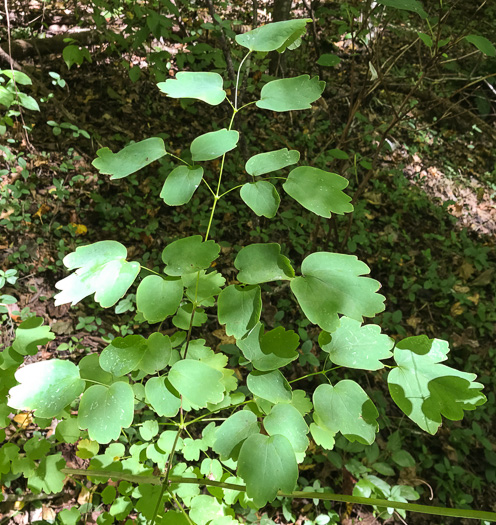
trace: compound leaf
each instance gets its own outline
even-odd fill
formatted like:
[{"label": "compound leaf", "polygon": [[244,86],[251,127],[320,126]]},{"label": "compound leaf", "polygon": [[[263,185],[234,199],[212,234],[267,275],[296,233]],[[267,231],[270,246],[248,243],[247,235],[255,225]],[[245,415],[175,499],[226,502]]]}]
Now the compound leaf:
[{"label": "compound leaf", "polygon": [[170,172],[161,190],[160,196],[168,206],[179,206],[188,203],[201,182],[203,175],[203,167],[197,167],[191,168],[187,166],[179,166]]},{"label": "compound leaf", "polygon": [[245,169],[251,176],[258,176],[278,170],[298,162],[300,155],[299,151],[295,150],[288,150],[286,147],[275,151],[261,153],[253,156],[246,162]]},{"label": "compound leaf", "polygon": [[242,34],[236,35],[235,39],[238,44],[249,49],[251,51],[267,52],[276,50],[281,53],[289,46],[298,40],[298,39],[305,31],[305,26],[312,19],[297,19],[278,22],[270,23]]},{"label": "compound leaf", "polygon": [[295,274],[290,262],[288,258],[282,255],[280,245],[276,243],[268,243],[266,244],[253,244],[243,247],[236,257],[234,264],[239,271],[237,278],[240,281],[247,284],[256,284],[278,280],[287,280],[293,278]]},{"label": "compound leaf", "polygon": [[266,181],[261,181],[253,183],[247,183],[242,186],[240,190],[240,196],[245,203],[253,212],[259,216],[264,216],[268,218],[272,218],[276,215],[280,202],[280,197],[274,185]]},{"label": "compound leaf", "polygon": [[13,408],[25,410],[36,410],[35,416],[43,418],[52,418],[59,414],[64,408],[75,400],[84,391],[85,383],[80,377],[78,367],[70,361],[55,359],[31,364],[19,369],[15,374],[15,378],[20,384],[12,388],[9,393],[8,405]]},{"label": "compound leaf", "polygon": [[452,420],[462,420],[465,410],[473,410],[485,402],[486,398],[481,392],[483,386],[475,381],[476,375],[463,372],[439,363],[446,360],[449,349],[448,342],[437,339],[430,339],[425,336],[415,336],[404,339],[396,345],[394,352],[394,358],[398,366],[388,374],[388,383],[391,396],[400,409],[423,429],[434,435],[442,422],[442,416]]},{"label": "compound leaf", "polygon": [[301,166],[292,170],[283,185],[284,191],[304,207],[319,216],[330,218],[332,213],[341,214],[352,212],[354,208],[350,202],[351,198],[342,191],[342,190],[348,186],[348,180],[339,175],[312,167],[306,166]]},{"label": "compound leaf", "polygon": [[261,91],[261,98],[256,103],[257,107],[278,112],[309,109],[311,108],[311,104],[319,98],[324,90],[325,86],[325,81],[319,81],[318,77],[310,78],[309,74],[292,78],[275,80],[264,85]]},{"label": "compound leaf", "polygon": [[31,317],[21,323],[16,329],[16,336],[12,346],[15,352],[22,355],[35,355],[38,351],[38,346],[44,345],[51,341],[55,338],[55,334],[52,333],[49,326],[42,326],[43,322],[43,318],[39,317]]},{"label": "compound leaf", "polygon": [[222,290],[218,298],[218,317],[219,323],[226,325],[226,334],[234,336],[236,339],[240,339],[256,325],[260,318],[262,304],[261,295],[261,290],[259,286],[247,286],[243,287],[236,285],[230,285]]},{"label": "compound leaf", "polygon": [[117,153],[113,153],[110,149],[106,147],[102,148],[97,151],[98,158],[93,160],[92,165],[102,174],[111,174],[110,180],[123,178],[141,169],[151,163],[167,154],[163,140],[158,137],[153,137],[127,146]]},{"label": "compound leaf", "polygon": [[165,279],[156,275],[150,275],[145,277],[138,287],[136,294],[136,300],[137,310],[142,313],[146,321],[151,324],[161,322],[169,316],[174,315],[179,307],[183,296],[183,286],[180,279]]},{"label": "compound leaf", "polygon": [[376,420],[379,414],[375,406],[362,388],[356,382],[349,380],[342,380],[334,386],[327,384],[322,384],[318,386],[313,395],[313,404],[319,423],[333,433],[341,432],[350,442],[357,441],[363,444],[370,444],[374,442],[378,426]]},{"label": "compound leaf", "polygon": [[340,318],[340,326],[331,334],[324,331],[319,335],[319,344],[324,351],[329,353],[329,357],[333,363],[350,368],[369,370],[378,370],[384,367],[380,359],[386,359],[392,356],[390,350],[394,347],[394,342],[389,336],[382,334],[379,326],[371,324],[362,326],[360,322],[344,316]]},{"label": "compound leaf", "polygon": [[271,437],[260,434],[253,434],[246,439],[241,447],[238,460],[238,475],[245,481],[247,494],[254,502],[257,507],[261,507],[275,498],[279,489],[289,494],[294,490],[298,475],[297,461],[291,444],[285,436],[277,434]]},{"label": "compound leaf", "polygon": [[206,133],[194,139],[190,147],[193,161],[207,161],[215,159],[230,151],[235,148],[239,139],[239,132],[225,128],[220,130]]},{"label": "compound leaf", "polygon": [[121,429],[129,427],[132,423],[134,415],[134,400],[133,389],[129,384],[122,382],[117,382],[108,387],[101,385],[94,385],[90,387],[84,392],[79,406],[78,417],[78,424],[81,429],[88,429],[90,439],[102,444],[105,444],[117,439],[121,433]]},{"label": "compound leaf", "polygon": [[55,306],[67,303],[75,304],[95,292],[95,300],[104,308],[112,306],[124,295],[136,278],[140,270],[140,264],[136,262],[126,262],[127,250],[123,245],[115,241],[101,241],[90,245],[78,247],[75,252],[68,254],[63,260],[64,265],[70,270],[77,269],[74,273],[56,283],[56,287],[62,291],[55,296]]},{"label": "compound leaf", "polygon": [[303,311],[310,321],[318,325],[325,330],[333,332],[337,326],[339,313],[361,322],[363,321],[362,316],[371,317],[384,310],[384,297],[376,293],[381,283],[361,275],[368,274],[370,270],[366,264],[358,260],[355,256],[325,252],[318,252],[309,255],[304,259],[301,269],[303,276],[294,278],[291,282],[291,288],[297,299]]},{"label": "compound leaf", "polygon": [[162,260],[167,265],[164,271],[167,275],[176,276],[192,273],[208,268],[214,260],[218,257],[220,250],[220,246],[212,240],[203,243],[201,235],[196,235],[177,240],[166,246],[162,253]]},{"label": "compound leaf", "polygon": [[189,98],[201,100],[211,105],[218,105],[225,99],[226,93],[223,88],[223,79],[219,74],[211,72],[178,72],[175,79],[169,79],[164,82],[157,83],[157,87],[168,96],[172,98]]},{"label": "compound leaf", "polygon": [[191,359],[177,361],[171,368],[168,377],[172,386],[192,404],[200,408],[206,407],[208,403],[217,403],[223,400],[224,386],[221,382],[223,375],[221,371],[217,370],[202,362]]}]

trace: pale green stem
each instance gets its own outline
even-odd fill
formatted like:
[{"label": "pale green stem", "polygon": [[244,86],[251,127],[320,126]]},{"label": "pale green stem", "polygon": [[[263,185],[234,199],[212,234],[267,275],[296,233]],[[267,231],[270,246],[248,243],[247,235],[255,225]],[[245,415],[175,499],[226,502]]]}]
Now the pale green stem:
[{"label": "pale green stem", "polygon": [[189,167],[192,168],[193,166],[186,161],[179,157],[173,154],[168,152],[168,155],[176,159],[185,164]]},{"label": "pale green stem", "polygon": [[230,100],[228,99],[230,98],[226,98],[226,99],[230,105],[233,110],[236,111],[235,107],[234,106]]},{"label": "pale green stem", "polygon": [[235,99],[234,108],[236,112],[237,110],[238,89],[238,88],[241,69],[245,61],[249,56],[251,53],[251,49],[245,56],[242,60],[238,68],[237,76],[236,78],[235,95]]},{"label": "pale green stem", "polygon": [[341,368],[341,366],[337,366],[330,369],[325,370],[312,373],[306,375],[295,379],[290,381],[289,382],[289,383],[293,383],[307,378],[313,376],[324,374],[324,375],[329,372],[336,369]]},{"label": "pale green stem", "polygon": [[[168,466],[166,474],[162,484],[161,490],[155,507],[151,523],[151,525],[155,525],[156,520],[160,504],[165,491],[168,487],[168,483],[173,462],[176,446],[182,430],[182,424],[181,426],[176,434],[172,449],[169,455],[168,462]],[[182,418],[182,411],[181,414],[181,423],[183,423]]]},{"label": "pale green stem", "polygon": [[253,101],[248,103],[247,103],[242,106],[241,107],[236,110],[239,111],[240,111],[248,106],[249,106],[256,103],[258,101]]},{"label": "pale green stem", "polygon": [[148,268],[145,266],[140,265],[140,270],[145,270],[150,272],[161,277],[165,277],[164,276],[157,272]]},{"label": "pale green stem", "polygon": [[[279,492],[277,496],[299,499],[317,499],[325,501],[335,501],[392,508],[433,515],[492,521],[496,521],[496,513],[492,512],[453,508],[439,507],[371,498],[337,494],[326,492],[293,491],[292,493]],[[60,472],[70,475],[80,475],[130,481],[136,483],[147,483],[157,485],[162,484],[162,478],[155,476],[142,476],[112,471],[76,469],[64,468]],[[175,484],[193,484],[207,486],[212,486],[245,492],[247,486],[205,479],[183,478],[169,475],[168,481]]]},{"label": "pale green stem", "polygon": [[168,490],[168,491],[170,495],[173,499],[190,525],[195,525],[191,520],[189,516],[182,505],[181,504],[175,494],[169,489]]},{"label": "pale green stem", "polygon": [[[197,422],[203,420],[209,416],[214,414],[223,410],[225,410],[225,408],[224,408],[209,412],[190,421],[186,423],[185,422],[185,426],[189,426],[189,425]],[[253,400],[249,399],[235,406],[236,408],[246,404],[252,401]]]},{"label": "pale green stem", "polygon": [[[220,198],[219,194],[222,177],[224,167],[225,157],[225,153],[222,157],[221,164],[216,192],[214,196],[214,201],[212,207],[206,232],[204,241],[205,243],[208,239],[217,203]],[[234,118],[234,112],[233,115]],[[232,119],[231,122],[232,125]]]},{"label": "pale green stem", "polygon": [[202,178],[202,180],[210,191],[215,198],[215,193],[212,189],[208,182],[207,182],[205,178]]},{"label": "pale green stem", "polygon": [[243,186],[244,185],[238,185],[228,190],[219,196],[219,199],[223,197],[229,193]]}]

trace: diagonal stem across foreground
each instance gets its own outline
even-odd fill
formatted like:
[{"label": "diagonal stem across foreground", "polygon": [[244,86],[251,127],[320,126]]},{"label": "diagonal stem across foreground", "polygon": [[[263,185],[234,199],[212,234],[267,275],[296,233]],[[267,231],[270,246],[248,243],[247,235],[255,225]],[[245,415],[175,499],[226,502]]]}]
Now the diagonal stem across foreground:
[{"label": "diagonal stem across foreground", "polygon": [[[279,496],[296,499],[301,498],[343,502],[355,504],[368,505],[391,508],[432,515],[483,520],[496,523],[496,513],[492,512],[432,506],[392,501],[382,499],[370,498],[321,492],[294,491],[289,494],[279,492]],[[64,468],[61,472],[70,475],[110,478],[138,483],[146,483],[156,485],[163,485],[165,476],[143,476],[111,471],[78,469]],[[169,476],[168,482],[176,484],[192,484],[217,487],[245,492],[247,488],[243,485],[234,484],[204,479],[183,478],[175,476]]]}]

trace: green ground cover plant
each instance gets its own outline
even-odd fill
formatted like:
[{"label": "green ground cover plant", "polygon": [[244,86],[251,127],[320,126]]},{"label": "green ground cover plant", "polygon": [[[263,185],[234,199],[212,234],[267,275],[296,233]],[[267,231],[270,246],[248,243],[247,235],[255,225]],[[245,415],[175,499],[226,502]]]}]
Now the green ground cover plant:
[{"label": "green ground cover plant", "polygon": [[[100,490],[101,503],[109,506],[98,518],[102,524],[137,516],[141,523],[188,523],[222,525],[239,523],[233,508],[258,509],[282,496],[366,503],[377,507],[492,520],[494,513],[420,506],[408,502],[419,497],[414,489],[400,485],[392,487],[371,476],[360,484],[356,496],[323,493],[313,480],[300,488],[298,465],[304,462],[311,440],[326,451],[345,444],[372,445],[377,435],[379,411],[360,383],[345,377],[331,383],[329,373],[357,369],[373,373],[385,369],[389,393],[400,409],[424,431],[435,435],[444,417],[456,421],[486,401],[475,375],[445,365],[450,350],[447,342],[421,335],[395,341],[374,324],[363,323],[384,311],[384,297],[378,293],[381,284],[368,276],[371,270],[354,255],[319,251],[294,262],[284,255],[279,244],[270,241],[242,246],[234,260],[236,275],[228,280],[217,267],[221,246],[210,236],[219,201],[238,191],[241,199],[258,216],[271,219],[279,209],[281,191],[319,218],[350,213],[354,208],[345,192],[348,181],[340,175],[307,165],[295,167],[300,152],[286,148],[257,153],[245,163],[246,183],[225,168],[227,155],[236,156],[240,133],[234,129],[237,112],[254,109],[276,112],[308,110],[320,97],[325,83],[308,75],[268,81],[256,102],[238,106],[237,89],[247,57],[262,58],[266,52],[290,50],[297,46],[309,19],[270,24],[236,37],[237,43],[248,51],[238,68],[233,99],[228,98],[220,74],[207,72],[183,72],[157,86],[169,97],[195,99],[211,105],[229,104],[232,112],[228,126],[199,135],[181,158],[166,150],[163,139],[154,136],[115,152],[101,148],[93,164],[100,174],[123,179],[166,155],[178,162],[165,181],[160,197],[168,206],[188,205],[200,184],[205,184],[212,198],[208,223],[200,234],[176,239],[162,250],[163,271],[157,272],[128,257],[127,247],[116,241],[100,241],[77,249],[62,260],[71,274],[57,284],[56,304],[76,304],[91,295],[104,308],[113,307],[129,297],[128,290],[137,282],[135,304],[144,333],[114,337],[101,353],[86,355],[78,364],[60,358],[19,366],[56,336],[35,316],[18,326],[14,343],[1,354],[0,365],[3,425],[11,409],[32,410],[41,429],[56,418],[55,440],[77,445],[79,458],[90,460],[87,470],[66,469],[60,453],[48,455],[52,441],[36,434],[20,448],[10,441],[0,450],[0,472],[8,482],[23,474],[32,492],[61,490],[66,475],[86,475],[96,486],[111,478],[120,482]],[[301,333],[280,326],[268,331],[261,320],[264,293],[287,282],[307,324],[317,325],[321,331],[318,340],[324,358],[322,368],[288,381],[287,372],[300,355]],[[211,311],[235,343],[237,367],[230,367],[228,348],[215,349],[194,334],[206,322]],[[60,512],[60,523],[76,523],[85,507]],[[323,380],[311,393],[298,388],[298,382],[315,375]],[[392,446],[391,452],[399,466],[411,463],[406,452]],[[219,169],[215,180],[210,179],[202,163],[213,161]],[[78,319],[90,331],[98,328],[92,316]],[[176,328],[172,334],[162,334],[163,322]],[[370,452],[370,464],[377,464],[378,456]]]}]

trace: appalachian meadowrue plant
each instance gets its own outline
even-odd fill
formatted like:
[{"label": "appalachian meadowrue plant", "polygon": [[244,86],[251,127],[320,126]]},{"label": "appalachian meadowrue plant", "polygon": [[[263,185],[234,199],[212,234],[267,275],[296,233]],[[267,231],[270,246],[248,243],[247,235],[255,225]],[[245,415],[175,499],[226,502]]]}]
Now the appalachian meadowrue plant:
[{"label": "appalachian meadowrue plant", "polygon": [[[309,19],[272,23],[236,37],[237,44],[249,49],[238,70],[234,101],[227,99],[222,77],[216,73],[181,72],[157,87],[169,97],[196,99],[215,106],[227,101],[233,111],[228,127],[202,134],[190,146],[192,164],[167,152],[161,137],[149,138],[115,153],[103,147],[92,165],[102,174],[121,179],[168,154],[179,162],[166,179],[161,196],[168,206],[186,205],[203,182],[212,194],[212,207],[206,234],[177,239],[162,250],[163,274],[154,272],[127,258],[127,248],[115,240],[79,247],[63,259],[72,274],[57,283],[56,305],[78,302],[90,295],[105,309],[118,303],[137,279],[136,304],[139,319],[159,328],[153,334],[117,337],[99,354],[86,355],[78,364],[59,358],[22,366],[25,356],[36,354],[37,348],[55,337],[39,318],[30,318],[18,327],[14,344],[2,353],[0,364],[1,390],[4,400],[0,408],[4,426],[12,409],[32,410],[40,426],[57,418],[56,438],[59,442],[78,443],[78,456],[91,459],[86,470],[66,469],[60,453],[47,455],[51,443],[39,436],[24,443],[24,450],[9,442],[1,450],[0,472],[25,476],[32,492],[62,490],[65,475],[86,475],[95,485],[111,478],[120,482],[117,487],[108,484],[100,493],[100,503],[111,506],[99,518],[101,524],[138,516],[138,523],[231,525],[238,523],[232,506],[238,501],[242,507],[260,508],[280,495],[343,501],[452,516],[496,519],[495,513],[428,507],[409,503],[413,491],[396,491],[392,501],[298,490],[298,466],[305,458],[311,439],[319,446],[331,451],[337,433],[354,443],[373,444],[378,430],[378,410],[360,384],[347,378],[332,384],[326,376],[332,366],[373,371],[385,368],[383,360],[391,360],[387,380],[391,397],[405,414],[427,432],[435,435],[444,417],[457,420],[486,401],[474,376],[443,365],[450,351],[446,341],[419,336],[406,338],[396,344],[376,325],[362,322],[384,310],[384,297],[377,293],[380,283],[368,277],[369,267],[352,255],[325,252],[312,253],[301,261],[291,262],[275,242],[245,245],[236,256],[237,281],[230,285],[214,265],[221,247],[209,236],[218,201],[239,189],[242,200],[256,215],[274,218],[281,202],[274,173],[298,163],[300,153],[286,148],[257,154],[246,161],[247,182],[240,186],[224,172],[226,154],[237,147],[240,135],[234,128],[236,114],[253,104],[263,110],[282,112],[308,109],[322,94],[325,83],[307,75],[267,82],[258,100],[238,107],[237,89],[243,65],[250,54],[290,50],[298,45]],[[300,336],[281,326],[268,331],[261,321],[262,301],[261,284],[287,281],[305,317],[320,328],[319,345],[330,365],[312,375],[322,375],[322,381],[312,393],[297,388],[299,377],[289,382],[286,375],[291,363],[299,357]],[[309,166],[293,167],[281,185],[286,194],[322,218],[354,211],[344,190],[349,182],[339,175]],[[206,309],[214,312],[243,355],[237,373],[228,366],[228,354],[214,350],[194,334],[207,320]],[[201,163],[221,158],[217,181],[207,180]],[[171,337],[160,332],[161,323],[170,318],[177,330]],[[80,511],[71,508],[58,519],[71,524]]]}]

